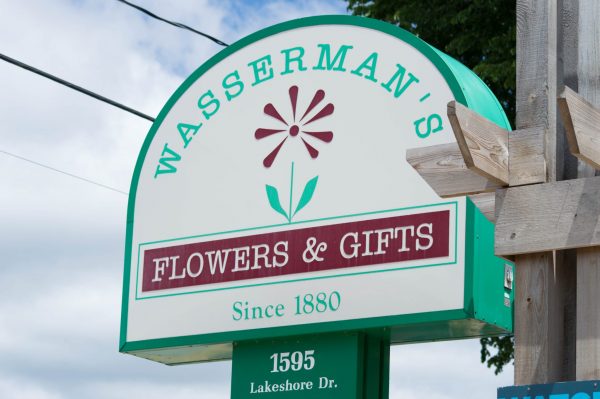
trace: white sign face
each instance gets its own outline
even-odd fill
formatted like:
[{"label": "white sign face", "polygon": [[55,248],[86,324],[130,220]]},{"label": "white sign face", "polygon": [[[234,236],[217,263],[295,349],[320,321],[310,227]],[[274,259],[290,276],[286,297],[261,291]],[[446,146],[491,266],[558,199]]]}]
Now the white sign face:
[{"label": "white sign face", "polygon": [[171,98],[150,131],[136,168],[129,211],[122,344],[154,340],[143,348],[162,347],[160,339],[194,336],[197,344],[243,340],[247,331],[266,331],[252,336],[267,336],[274,331],[309,332],[326,322],[329,329],[382,325],[399,321],[394,317],[460,309],[464,306],[465,199],[442,201],[405,161],[406,149],[452,142],[454,138],[445,110],[448,102],[461,96],[456,80],[437,52],[404,31],[383,23],[352,17],[318,17],[279,25],[255,34],[226,49],[194,73]]}]

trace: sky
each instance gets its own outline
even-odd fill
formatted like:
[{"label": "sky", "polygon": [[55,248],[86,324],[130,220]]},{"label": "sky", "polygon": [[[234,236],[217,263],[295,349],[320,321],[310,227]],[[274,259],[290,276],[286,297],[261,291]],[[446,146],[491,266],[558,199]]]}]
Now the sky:
[{"label": "sky", "polygon": [[[130,398],[229,398],[231,361],[170,367],[118,352],[118,346],[127,196],[32,164],[5,154],[7,152],[128,192],[137,153],[150,126],[150,122],[100,102],[4,62],[0,62],[0,399]],[[115,0],[0,0],[0,52],[73,82],[152,116],[157,115],[167,99],[191,72],[222,48],[209,40],[149,18]],[[499,377],[479,362],[479,340],[393,346],[391,351],[390,398],[415,399],[496,398],[495,388],[512,384],[513,367],[509,365]],[[285,1],[183,0],[173,1],[137,0],[137,3],[169,19],[177,20],[231,43],[256,30],[283,21],[310,15],[347,13],[345,1],[332,0]]]}]

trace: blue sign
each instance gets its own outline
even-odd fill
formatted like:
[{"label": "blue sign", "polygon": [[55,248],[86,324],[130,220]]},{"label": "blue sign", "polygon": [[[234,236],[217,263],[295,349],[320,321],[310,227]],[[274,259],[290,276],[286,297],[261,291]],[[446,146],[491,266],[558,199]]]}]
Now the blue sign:
[{"label": "blue sign", "polygon": [[600,399],[600,381],[594,380],[592,381],[564,382],[548,384],[516,386],[498,388],[497,399]]}]

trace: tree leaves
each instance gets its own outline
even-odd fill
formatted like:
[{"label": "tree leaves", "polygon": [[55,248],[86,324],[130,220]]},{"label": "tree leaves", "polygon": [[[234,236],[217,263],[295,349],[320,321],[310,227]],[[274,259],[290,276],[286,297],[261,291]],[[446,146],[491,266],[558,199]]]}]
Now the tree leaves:
[{"label": "tree leaves", "polygon": [[[494,372],[497,376],[502,371],[504,366],[507,365],[514,360],[514,338],[511,336],[504,336],[500,337],[483,338],[480,340],[481,346],[481,362],[487,364],[488,368],[494,368]],[[496,353],[492,355],[490,348],[496,348]]]},{"label": "tree leaves", "polygon": [[429,0],[425,2],[421,0],[347,0],[349,10],[354,14],[383,20],[399,26],[407,30],[456,59],[475,71],[492,90],[504,108],[511,123],[515,120],[516,65],[515,60],[516,49],[516,0]]},{"label": "tree leaves", "polygon": [[313,195],[316,188],[317,183],[318,179],[318,176],[315,177],[308,181],[305,186],[303,191],[299,202],[293,214],[294,215],[308,204],[312,198]]}]

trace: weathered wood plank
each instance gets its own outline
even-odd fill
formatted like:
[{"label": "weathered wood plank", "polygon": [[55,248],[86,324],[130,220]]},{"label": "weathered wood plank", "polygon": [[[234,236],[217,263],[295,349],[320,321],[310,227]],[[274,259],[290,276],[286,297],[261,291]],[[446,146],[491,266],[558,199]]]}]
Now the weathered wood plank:
[{"label": "weathered wood plank", "polygon": [[547,168],[548,181],[553,181],[562,175],[562,149],[558,148],[562,141],[557,140],[556,127],[556,105],[557,87],[559,75],[557,65],[558,40],[557,35],[557,2],[552,0],[517,0],[517,56],[516,71],[517,77],[516,100],[516,129],[523,129],[541,127],[545,128],[545,156]]},{"label": "weathered wood plank", "polygon": [[600,169],[600,110],[595,107],[575,92],[566,86],[558,99],[560,114],[566,131],[567,139],[571,153],[594,168]]},{"label": "weathered wood plank", "polygon": [[563,338],[560,334],[553,334],[552,330],[557,326],[563,327],[564,319],[564,312],[552,312],[548,310],[556,308],[562,309],[564,297],[562,284],[565,276],[565,265],[561,265],[556,262],[552,252],[535,253],[516,256],[516,263],[526,267],[516,267],[515,281],[522,281],[522,286],[515,286],[515,333],[515,357],[515,385],[526,385],[532,381],[539,382],[562,381],[564,377],[563,364],[556,364],[556,359],[565,359],[565,348],[562,344]]},{"label": "weathered wood plank", "polygon": [[492,222],[495,222],[495,192],[485,192],[487,193],[473,194],[468,196],[475,205],[483,214],[486,218]]},{"label": "weathered wood plank", "polygon": [[498,218],[501,210],[503,206],[503,204],[507,189],[497,189],[495,195],[495,207],[494,220],[496,221]]},{"label": "weathered wood plank", "polygon": [[[600,314],[598,307],[600,300],[600,247],[577,249],[577,288],[576,299],[577,303],[576,332],[576,380],[600,379]],[[597,22],[600,18],[600,4],[596,1],[583,1],[578,4],[578,45],[577,88],[580,98],[589,101],[589,105],[593,107],[593,115],[595,121],[598,116],[598,106],[600,106],[600,44],[598,40],[600,36],[600,26]],[[586,140],[579,140],[581,134],[577,135],[583,119],[585,124],[589,122],[588,118],[578,118],[575,112],[571,111],[571,116],[580,152],[587,160],[587,164],[580,162],[578,169],[578,177],[594,176],[595,172],[594,168],[598,168],[598,142],[600,138],[600,127],[594,120],[593,132],[582,126],[581,133],[589,133],[590,138]],[[588,141],[595,139],[595,146]],[[587,108],[588,113],[591,109]]]},{"label": "weathered wood plank", "polygon": [[539,339],[548,328],[546,309],[547,293],[546,288],[548,281],[548,266],[552,260],[551,253],[546,252],[541,254],[524,255],[516,257],[517,265],[515,272],[515,281],[522,283],[516,286],[514,303],[515,321],[514,319],[515,341],[515,385],[524,385],[536,381],[544,381],[548,373],[548,351],[539,347]]},{"label": "weathered wood plank", "polygon": [[577,334],[576,357],[576,380],[591,380],[600,378],[600,344],[599,340],[600,324],[599,310],[600,302],[600,248],[596,247],[578,249],[577,254]]},{"label": "weathered wood plank", "polygon": [[496,254],[500,255],[521,254],[600,245],[600,177],[594,177],[527,186],[508,188],[496,222],[495,243]]},{"label": "weathered wood plank", "polygon": [[[562,13],[559,37],[562,37],[563,63],[562,61],[563,81],[558,91],[559,93],[565,85],[577,90],[578,84],[578,72],[579,64],[578,60],[579,44],[578,30],[579,22],[579,6],[580,0],[562,0]],[[567,291],[562,305],[565,314],[564,323],[565,337],[564,346],[567,360],[565,367],[569,377],[564,379],[574,380],[576,375],[576,335],[577,313],[576,309],[577,291],[577,268],[573,267],[577,262],[577,250],[560,251],[556,254],[562,254],[562,259],[568,270],[566,281]],[[563,179],[572,179],[580,177],[594,177],[593,169],[575,157],[570,152],[563,124],[558,122],[557,127],[558,139],[562,136],[564,165],[563,170]],[[580,174],[582,168],[593,171],[591,174]]]},{"label": "weathered wood plank", "polygon": [[467,167],[501,185],[508,185],[508,131],[459,103],[452,101],[447,106],[448,116],[460,149]]},{"label": "weathered wood plank", "polygon": [[[568,367],[570,353],[566,349],[573,334],[564,324],[565,304],[559,302],[568,288],[567,279],[558,278],[550,271],[575,269],[564,266],[562,252],[545,252],[540,254],[520,256],[516,258],[515,341],[515,383],[521,385],[574,379]],[[556,131],[556,100],[557,86],[562,85],[562,68],[558,61],[563,59],[562,44],[559,38],[559,22],[558,5],[564,3],[551,0],[517,0],[516,6],[517,20],[517,54],[516,65],[517,79],[516,102],[516,129],[525,129],[542,127],[544,143],[544,156],[546,168],[546,181],[554,181],[562,178],[564,169],[563,146],[564,136]],[[512,191],[535,186],[508,188],[496,224],[500,222],[506,210],[512,207]],[[527,310],[527,306],[535,307],[535,315]],[[535,297],[530,293],[544,293]],[[541,270],[545,278],[539,278]],[[542,207],[536,203],[534,208]],[[527,298],[533,298],[528,303]]]},{"label": "weathered wood plank", "polygon": [[543,127],[535,127],[533,128],[521,129],[510,132],[508,137],[509,159],[509,186],[516,186],[528,184],[541,183],[546,181],[546,165],[544,153],[544,131]]},{"label": "weathered wood plank", "polygon": [[[563,80],[560,87],[558,87],[557,93],[561,92],[565,85],[577,91],[578,83],[578,50],[579,42],[578,35],[579,13],[579,4],[580,0],[562,0],[562,5],[561,30],[560,34],[563,42],[563,60],[562,64]],[[578,165],[580,162],[570,153],[566,135],[564,132],[564,125],[560,120],[556,127],[560,139],[562,135],[563,145],[564,171],[563,179],[570,179],[580,177],[590,177],[594,175],[578,176]],[[557,110],[560,114],[558,107]]]},{"label": "weathered wood plank", "polygon": [[600,17],[600,4],[596,1],[588,0],[578,2],[579,11],[578,16],[578,37],[579,35],[578,54],[577,77],[578,82],[577,93],[596,107],[600,106],[600,44],[598,39],[600,38],[600,26],[597,21]]},{"label": "weathered wood plank", "polygon": [[406,155],[407,161],[435,191],[440,197],[449,197],[484,192],[494,191],[499,185],[491,182],[486,178],[468,169],[463,159],[460,149],[456,143],[451,143],[407,150]]}]

